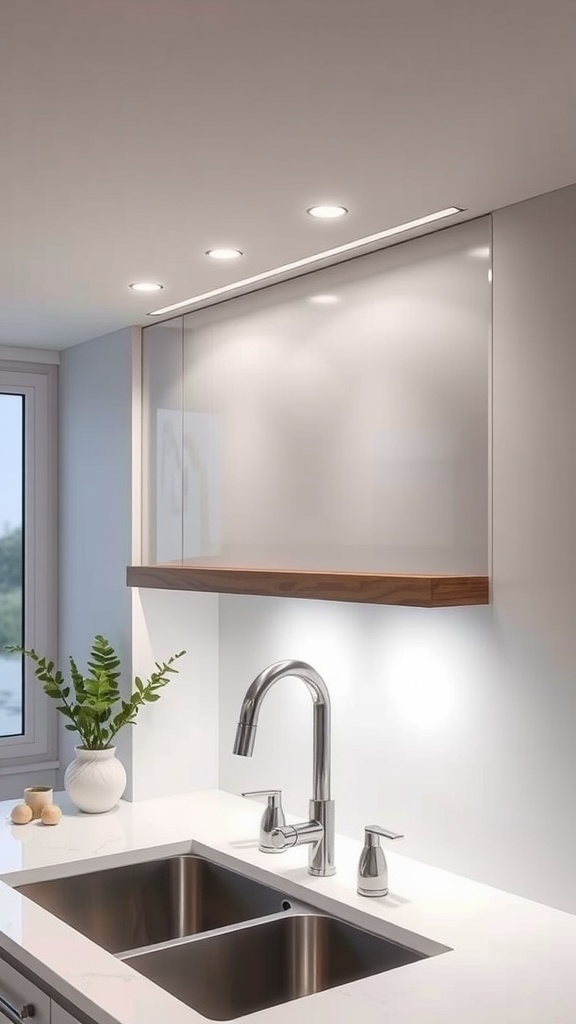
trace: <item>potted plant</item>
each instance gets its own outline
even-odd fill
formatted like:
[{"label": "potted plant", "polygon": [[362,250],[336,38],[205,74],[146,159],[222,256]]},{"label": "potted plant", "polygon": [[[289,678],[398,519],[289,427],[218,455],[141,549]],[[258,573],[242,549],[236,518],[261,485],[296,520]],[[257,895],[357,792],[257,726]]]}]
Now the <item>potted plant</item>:
[{"label": "potted plant", "polygon": [[89,675],[82,675],[73,657],[69,657],[71,686],[66,683],[62,672],[55,669],[54,663],[33,650],[11,644],[7,649],[28,656],[36,665],[35,674],[48,697],[58,701],[57,710],[68,719],[66,729],[77,732],[81,742],[75,747],[76,757],[66,770],[64,782],[65,788],[74,804],[81,810],[92,813],[109,811],[120,798],[126,786],[126,773],[123,765],[116,757],[115,737],[124,726],[135,724],[138,712],[144,704],[160,700],[159,690],[168,683],[170,674],[178,672],[173,663],[186,652],[181,651],[162,663],[156,663],[156,670],[145,683],[136,676],[133,692],[128,700],[122,699],[119,691],[120,661],[108,640],[101,635],[97,635],[92,644],[88,665]]}]

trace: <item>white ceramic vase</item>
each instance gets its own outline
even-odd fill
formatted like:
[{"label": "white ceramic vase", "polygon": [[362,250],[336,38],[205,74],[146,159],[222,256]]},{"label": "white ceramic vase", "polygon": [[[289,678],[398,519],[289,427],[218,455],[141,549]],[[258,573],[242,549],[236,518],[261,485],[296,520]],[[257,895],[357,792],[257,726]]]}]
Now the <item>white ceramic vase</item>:
[{"label": "white ceramic vase", "polygon": [[75,746],[76,756],[66,770],[64,780],[65,789],[75,806],[82,811],[89,813],[103,813],[115,806],[122,795],[126,786],[126,773],[123,765],[116,757],[116,747],[99,750],[90,750]]}]

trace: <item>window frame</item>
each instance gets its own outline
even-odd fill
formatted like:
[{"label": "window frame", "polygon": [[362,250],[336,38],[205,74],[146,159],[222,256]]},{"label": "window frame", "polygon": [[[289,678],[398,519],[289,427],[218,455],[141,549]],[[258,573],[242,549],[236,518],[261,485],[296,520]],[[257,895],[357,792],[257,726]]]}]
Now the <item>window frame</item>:
[{"label": "window frame", "polygon": [[[23,395],[25,400],[24,435],[25,464],[24,521],[24,642],[56,662],[58,638],[57,541],[57,366],[0,360],[0,393]],[[57,768],[57,728],[55,708],[34,676],[34,667],[29,658],[24,660],[24,733],[14,736],[0,737],[0,776],[14,774],[33,766],[41,770]]]}]

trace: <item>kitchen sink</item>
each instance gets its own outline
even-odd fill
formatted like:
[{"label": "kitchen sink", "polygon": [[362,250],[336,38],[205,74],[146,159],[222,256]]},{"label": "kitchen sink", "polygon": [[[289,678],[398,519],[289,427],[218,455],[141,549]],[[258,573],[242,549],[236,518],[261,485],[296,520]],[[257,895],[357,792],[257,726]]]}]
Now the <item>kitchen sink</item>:
[{"label": "kitchen sink", "polygon": [[284,916],[239,927],[215,934],[121,957],[123,961],[200,1013],[213,1020],[228,1020],[424,959],[424,955],[382,937],[326,915],[311,911],[289,913]]},{"label": "kitchen sink", "polygon": [[[244,1015],[400,967],[449,949],[421,936],[413,936],[416,949],[347,922],[287,897],[284,893],[197,855],[186,854],[50,880],[14,886],[18,891],[111,953],[202,1015],[213,1020],[231,1020]],[[410,932],[400,937],[411,942]]]},{"label": "kitchen sink", "polygon": [[76,876],[15,886],[18,891],[112,953],[131,950],[281,912],[285,896],[276,890],[195,855],[182,855],[143,863],[105,869]]}]

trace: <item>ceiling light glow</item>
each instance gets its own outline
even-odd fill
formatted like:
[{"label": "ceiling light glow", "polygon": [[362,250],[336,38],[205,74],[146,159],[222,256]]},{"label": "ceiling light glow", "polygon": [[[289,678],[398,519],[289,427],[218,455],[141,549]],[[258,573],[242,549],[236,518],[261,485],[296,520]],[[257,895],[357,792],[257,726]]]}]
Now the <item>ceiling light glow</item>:
[{"label": "ceiling light glow", "polygon": [[316,295],[310,296],[310,302],[315,304],[322,305],[327,305],[336,304],[340,301],[338,296],[329,294],[320,294]]},{"label": "ceiling light glow", "polygon": [[163,285],[159,283],[149,282],[136,282],[130,284],[129,287],[133,290],[139,292],[154,292],[163,289]]},{"label": "ceiling light glow", "polygon": [[346,215],[349,212],[347,208],[337,205],[320,205],[316,206],[312,206],[305,211],[311,216],[318,219],[336,219]]},{"label": "ceiling light glow", "polygon": [[232,260],[240,257],[244,254],[240,250],[233,248],[216,248],[210,249],[205,252],[205,255],[216,260]]},{"label": "ceiling light glow", "polygon": [[248,287],[312,265],[375,243],[380,241],[462,213],[464,208],[450,207],[427,215],[318,253],[212,290],[150,312],[149,316],[165,315],[188,306],[195,305],[216,297],[247,288]]}]

